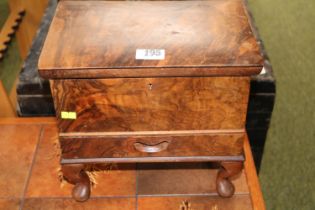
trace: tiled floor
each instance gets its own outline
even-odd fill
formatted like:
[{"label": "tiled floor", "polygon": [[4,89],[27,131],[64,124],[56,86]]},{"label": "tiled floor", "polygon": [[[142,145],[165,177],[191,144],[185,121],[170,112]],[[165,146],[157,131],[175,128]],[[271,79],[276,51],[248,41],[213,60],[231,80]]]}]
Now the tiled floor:
[{"label": "tiled floor", "polygon": [[121,164],[112,166],[110,170],[95,173],[97,184],[93,187],[91,199],[83,203],[74,202],[70,196],[72,185],[67,183],[61,184],[58,177],[59,164],[58,159],[58,150],[56,146],[57,136],[57,130],[55,124],[22,124],[0,124],[0,166],[2,170],[0,174],[0,209],[9,210],[13,209],[40,210],[61,209],[86,210],[136,210],[215,210],[228,209],[235,210],[248,210],[253,209],[252,200],[247,181],[245,171],[233,181],[236,187],[235,196],[229,199],[223,199],[218,197],[215,191],[215,184],[216,170],[214,165],[204,163],[142,164]]},{"label": "tiled floor", "polygon": [[[214,180],[216,180],[217,170],[213,169],[212,165],[205,163],[177,163],[169,164],[171,163],[163,163],[159,164],[138,164],[138,195],[162,195],[166,194],[191,195],[216,195],[216,188]],[[244,172],[240,176],[235,179],[234,183],[236,187],[236,194],[249,194],[248,188],[246,184],[246,178]]]}]

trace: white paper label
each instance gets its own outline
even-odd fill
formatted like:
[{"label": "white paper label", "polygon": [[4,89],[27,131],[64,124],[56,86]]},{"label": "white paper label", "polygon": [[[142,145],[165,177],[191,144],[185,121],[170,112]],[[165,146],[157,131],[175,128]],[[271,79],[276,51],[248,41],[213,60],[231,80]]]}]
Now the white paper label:
[{"label": "white paper label", "polygon": [[163,49],[137,49],[136,52],[136,59],[139,60],[164,60],[165,58],[165,50]]},{"label": "white paper label", "polygon": [[262,75],[267,73],[265,68],[264,66],[260,73],[260,75]]}]

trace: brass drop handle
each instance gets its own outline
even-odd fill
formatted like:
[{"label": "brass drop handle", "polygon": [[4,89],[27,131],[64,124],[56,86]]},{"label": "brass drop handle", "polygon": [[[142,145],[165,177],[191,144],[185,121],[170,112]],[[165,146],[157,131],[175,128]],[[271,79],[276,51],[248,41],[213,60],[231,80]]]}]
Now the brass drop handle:
[{"label": "brass drop handle", "polygon": [[163,141],[156,144],[152,145],[150,145],[145,143],[139,142],[134,143],[134,145],[135,149],[141,152],[150,153],[155,153],[160,152],[166,150],[169,144],[169,142],[167,141]]}]

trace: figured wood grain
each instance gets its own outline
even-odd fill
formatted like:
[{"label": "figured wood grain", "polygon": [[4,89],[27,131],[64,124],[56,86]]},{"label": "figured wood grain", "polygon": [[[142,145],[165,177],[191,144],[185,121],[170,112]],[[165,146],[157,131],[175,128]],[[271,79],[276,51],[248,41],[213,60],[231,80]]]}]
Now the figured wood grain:
[{"label": "figured wood grain", "polygon": [[[245,123],[249,91],[249,76],[258,73],[262,67],[262,58],[241,0],[211,0],[207,1],[115,1],[61,1],[58,7],[45,43],[39,62],[39,73],[50,80],[50,84],[56,110],[61,148],[61,164],[65,166],[69,164],[80,165],[79,173],[69,173],[75,178],[85,173],[81,170],[87,164],[106,163],[163,162],[219,162],[223,166],[218,175],[218,191],[221,196],[228,197],[234,194],[234,187],[228,179],[241,169],[244,159],[243,148]],[[136,49],[163,49],[166,53],[165,58],[158,60],[135,59]],[[89,192],[88,180],[82,185],[79,177],[73,191],[73,197],[80,201],[87,199]],[[68,112],[72,117],[60,116]]]},{"label": "figured wood grain", "polygon": [[[55,80],[51,81],[51,88],[54,99],[59,128],[59,132],[100,132],[123,131],[156,131],[179,130],[200,130],[223,129],[244,129],[245,123],[249,86],[249,78],[245,77],[208,77],[202,78],[195,77],[191,78],[139,78],[80,80]],[[60,116],[62,111],[75,112],[77,116],[75,120],[63,119]]]},{"label": "figured wood grain", "polygon": [[[262,60],[257,43],[251,29],[241,0],[212,0],[208,1],[61,1],[58,6],[43,48],[39,62],[39,73],[46,78],[75,78],[118,77],[179,76],[229,75],[248,75],[258,73],[262,68]],[[164,60],[135,60],[136,49],[165,49],[166,54]]]},{"label": "figured wood grain", "polygon": [[[77,158],[104,158],[112,157],[117,158],[140,157],[169,157],[192,156],[237,156],[242,154],[244,137],[244,134],[212,134],[214,135],[191,136],[190,135],[184,136],[145,136],[121,137],[85,137],[71,138],[61,137],[60,142],[62,150],[62,158],[66,159]],[[139,151],[136,144],[151,146],[155,146],[161,144],[167,144],[167,146],[160,151],[151,153]]]}]

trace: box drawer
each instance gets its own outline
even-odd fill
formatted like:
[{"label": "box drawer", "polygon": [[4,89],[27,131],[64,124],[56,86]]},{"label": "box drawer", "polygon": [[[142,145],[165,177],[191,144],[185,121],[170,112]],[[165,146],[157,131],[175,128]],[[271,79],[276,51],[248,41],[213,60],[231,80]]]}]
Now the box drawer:
[{"label": "box drawer", "polygon": [[[195,77],[191,78],[133,78],[111,79],[81,79],[55,80],[51,81],[51,88],[56,110],[60,132],[102,132],[125,131],[157,131],[180,130],[200,130],[223,129],[243,129],[245,124],[249,86],[249,78],[245,77]],[[61,119],[61,112],[70,112],[76,114],[76,119]]]},{"label": "box drawer", "polygon": [[219,134],[180,136],[148,136],[112,137],[104,136],[84,137],[60,137],[60,141],[62,150],[62,158],[65,159],[88,158],[121,158],[144,157],[181,157],[185,156],[189,157],[198,156],[236,156],[242,154],[243,143],[245,135],[240,133],[236,134]]}]

